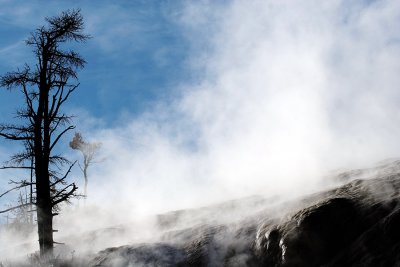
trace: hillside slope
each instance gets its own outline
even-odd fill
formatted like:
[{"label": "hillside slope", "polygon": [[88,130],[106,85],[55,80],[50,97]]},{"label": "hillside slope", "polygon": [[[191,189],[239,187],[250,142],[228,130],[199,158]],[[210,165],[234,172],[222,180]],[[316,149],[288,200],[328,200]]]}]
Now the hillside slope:
[{"label": "hillside slope", "polygon": [[[261,197],[252,197],[202,209],[172,212],[158,216],[157,230],[161,233],[158,242],[133,244],[105,249],[94,256],[90,262],[90,266],[267,266],[303,267],[324,266],[328,267],[351,266],[400,266],[400,203],[399,199],[400,183],[399,162],[395,161],[372,169],[351,171],[337,175],[338,179],[347,179],[348,183],[328,191],[317,193],[289,202],[272,201]],[[368,178],[352,180],[354,178]]]}]

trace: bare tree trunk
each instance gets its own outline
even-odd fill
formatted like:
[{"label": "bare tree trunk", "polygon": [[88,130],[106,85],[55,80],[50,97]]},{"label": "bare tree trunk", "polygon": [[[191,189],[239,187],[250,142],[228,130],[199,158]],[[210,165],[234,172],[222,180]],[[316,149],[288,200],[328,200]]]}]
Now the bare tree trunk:
[{"label": "bare tree trunk", "polygon": [[31,163],[30,178],[30,197],[29,201],[30,205],[29,206],[29,210],[30,214],[29,219],[30,222],[29,223],[33,226],[34,223],[33,218],[33,176],[34,162],[34,158],[32,155],[31,159]]},{"label": "bare tree trunk", "polygon": [[85,163],[84,170],[84,178],[85,182],[84,187],[84,194],[86,200],[87,197],[87,193],[88,177],[87,170],[87,166]]},{"label": "bare tree trunk", "polygon": [[47,55],[47,51],[43,51],[42,65],[42,69],[40,73],[40,89],[37,114],[34,127],[35,171],[36,176],[37,204],[38,235],[39,237],[40,253],[42,258],[53,259],[53,232],[52,223],[53,217],[49,170],[50,140],[49,131],[49,109],[48,105],[49,99],[49,89],[47,83],[47,66],[48,62]]},{"label": "bare tree trunk", "polygon": [[87,171],[88,167],[88,166],[85,162],[84,167],[84,169],[83,170],[85,183],[84,184],[84,206],[86,206],[87,194],[88,177]]},{"label": "bare tree trunk", "polygon": [[45,171],[42,175],[36,174],[37,180],[37,211],[38,231],[40,250],[40,254],[42,258],[53,258],[53,242],[54,244],[53,235],[53,229],[52,224],[53,218],[51,202],[50,190],[49,181],[49,175]]},{"label": "bare tree trunk", "polygon": [[40,250],[40,254],[41,258],[46,259],[52,259],[53,257],[53,242],[54,244],[53,235],[52,221],[53,219],[51,209],[51,207],[47,207],[39,208],[39,206],[37,207],[38,221],[38,230]]}]

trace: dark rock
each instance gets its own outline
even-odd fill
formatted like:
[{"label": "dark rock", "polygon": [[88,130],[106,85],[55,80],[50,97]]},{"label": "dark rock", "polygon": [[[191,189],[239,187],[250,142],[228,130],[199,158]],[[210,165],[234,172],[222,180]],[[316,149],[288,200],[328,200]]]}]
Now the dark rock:
[{"label": "dark rock", "polygon": [[393,212],[382,218],[380,221],[373,225],[356,240],[349,248],[339,255],[329,264],[326,265],[331,267],[348,266],[399,266],[400,262],[400,211],[396,206]]},{"label": "dark rock", "polygon": [[259,228],[256,243],[257,254],[264,266],[299,266],[392,266],[396,263],[400,263],[398,255],[400,242],[399,215],[399,175],[390,175],[386,177],[369,180],[356,180],[341,187],[321,194],[320,201],[316,204],[300,210],[277,224],[264,225]]},{"label": "dark rock", "polygon": [[259,230],[264,239],[258,249],[263,251],[258,253],[264,259],[261,261],[270,266],[319,266],[336,255],[339,252],[361,233],[364,227],[356,206],[351,200],[343,198],[333,198],[298,212],[287,221],[279,225]]},{"label": "dark rock", "polygon": [[[327,267],[360,266],[400,266],[400,162],[396,161],[392,164],[386,163],[377,169],[358,170],[347,172],[340,176],[353,181],[342,186],[288,202],[270,204],[259,197],[233,201],[227,204],[186,211],[172,212],[158,217],[158,230],[162,232],[162,243],[134,245],[108,249],[99,253],[90,266],[227,266],[311,267],[322,266]],[[214,218],[221,206],[226,208],[222,213],[223,221]],[[368,173],[368,180],[359,178]],[[256,208],[251,212],[252,203]],[[357,180],[351,180],[353,174]]]}]

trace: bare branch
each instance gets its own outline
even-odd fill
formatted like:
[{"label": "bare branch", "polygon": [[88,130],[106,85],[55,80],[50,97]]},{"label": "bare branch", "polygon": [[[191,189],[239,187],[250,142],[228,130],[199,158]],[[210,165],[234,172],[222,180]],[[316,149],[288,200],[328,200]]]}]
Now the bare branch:
[{"label": "bare branch", "polygon": [[26,185],[25,183],[23,184],[10,189],[5,192],[1,194],[0,193],[0,198],[9,193],[15,190],[17,190],[30,185],[27,183]]},{"label": "bare branch", "polygon": [[18,209],[23,207],[30,206],[30,203],[25,203],[23,204],[9,208],[5,210],[1,210],[0,213],[0,214],[3,213],[4,213]]},{"label": "bare branch", "polygon": [[51,146],[50,145],[50,150],[51,152],[54,147],[58,142],[63,135],[67,132],[71,130],[75,129],[75,126],[69,126],[60,133],[53,142]]},{"label": "bare branch", "polygon": [[[52,205],[53,207],[57,205],[62,202],[67,201],[70,197],[74,196],[74,193],[78,188],[75,184],[74,182],[58,192],[53,198]],[[69,187],[72,187],[70,191],[66,193],[64,193]],[[55,200],[57,198],[55,197],[60,197],[59,199]]]},{"label": "bare branch", "polygon": [[13,134],[9,134],[1,133],[0,131],[0,136],[1,136],[9,140],[21,141],[24,140],[32,140],[32,137],[28,136],[18,136]]},{"label": "bare branch", "polygon": [[63,96],[63,94],[64,86],[61,90],[60,95],[58,98],[57,104],[55,106],[54,112],[52,108],[52,113],[49,113],[51,119],[54,119],[58,114],[59,110],[62,105],[76,89],[79,85],[79,83],[76,85],[74,85],[70,88],[65,96]]},{"label": "bare branch", "polygon": [[0,169],[34,169],[33,167],[23,166],[4,166],[0,167]]},{"label": "bare branch", "polygon": [[61,183],[65,180],[71,171],[73,167],[76,163],[78,161],[76,161],[72,164],[71,164],[67,171],[64,175],[64,176],[58,179],[53,183],[49,186],[52,187],[56,185],[56,184]]}]

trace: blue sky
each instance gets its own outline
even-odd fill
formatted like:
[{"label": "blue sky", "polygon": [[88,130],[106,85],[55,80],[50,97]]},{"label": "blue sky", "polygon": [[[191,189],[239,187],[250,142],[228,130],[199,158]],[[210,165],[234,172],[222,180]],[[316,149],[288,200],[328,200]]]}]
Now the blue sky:
[{"label": "blue sky", "polygon": [[[364,167],[391,157],[399,158],[400,114],[400,41],[400,2],[396,0],[364,1],[331,0],[285,1],[266,0],[198,1],[49,1],[22,1],[0,0],[0,73],[13,70],[31,59],[31,52],[22,42],[34,28],[43,24],[45,16],[52,16],[67,8],[81,8],[91,40],[75,47],[89,63],[79,74],[81,85],[65,109],[78,115],[77,129],[90,139],[103,142],[102,153],[107,160],[91,169],[91,178],[99,182],[89,184],[90,201],[101,203],[110,198],[126,205],[128,210],[144,213],[204,204],[213,201],[258,193],[295,195],[325,184],[324,176],[330,170]],[[18,104],[18,94],[0,90],[0,115],[6,119]],[[0,157],[6,158],[15,147],[0,140]],[[79,158],[65,144],[59,144],[69,158]],[[73,176],[81,186],[82,180],[78,169]],[[9,175],[0,172],[4,187]]]},{"label": "blue sky", "polygon": [[[72,108],[83,108],[94,116],[102,119],[108,124],[112,124],[124,113],[135,114],[140,113],[147,109],[156,101],[169,98],[174,94],[174,90],[179,83],[191,79],[186,60],[188,55],[189,45],[188,40],[183,35],[177,20],[180,5],[179,1],[134,1],[106,1],[0,1],[0,73],[14,70],[26,62],[31,63],[33,58],[29,47],[25,46],[23,42],[34,29],[44,24],[44,17],[53,16],[66,9],[81,8],[86,25],[86,30],[93,38],[86,43],[77,45],[76,48],[88,62],[84,70],[79,73],[79,78],[81,85],[69,103]],[[9,113],[16,104],[17,94],[2,91],[0,95],[0,113],[4,115]]]}]

